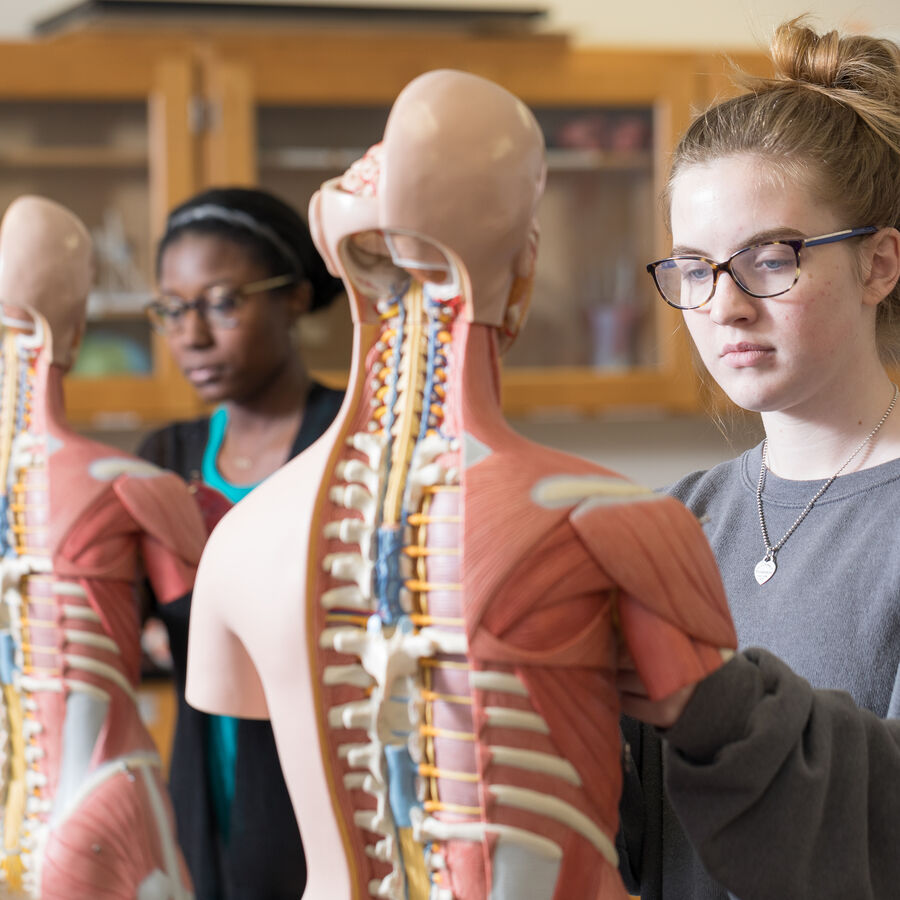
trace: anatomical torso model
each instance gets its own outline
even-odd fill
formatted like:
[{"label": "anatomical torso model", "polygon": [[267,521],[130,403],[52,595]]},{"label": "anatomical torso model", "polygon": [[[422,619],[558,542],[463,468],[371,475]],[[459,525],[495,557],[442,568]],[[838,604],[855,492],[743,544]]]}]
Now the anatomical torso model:
[{"label": "anatomical torso model", "polygon": [[[520,325],[537,247],[533,216],[544,183],[543,140],[530,112],[504,89],[472,75],[443,71],[421,76],[403,91],[391,112],[383,144],[315,197],[309,217],[325,259],[344,276],[357,322],[355,362],[343,411],[323,439],[273,477],[223,520],[203,556],[194,597],[187,700],[212,711],[271,717],[307,853],[310,900],[379,897],[409,900],[554,900],[624,898],[614,847],[620,779],[619,704],[614,682],[620,652],[627,648],[651,697],[660,698],[716,669],[736,642],[715,565],[697,521],[673,499],[650,493],[595,465],[530,443],[514,433],[501,414],[498,352]],[[234,577],[234,558],[245,560]]]},{"label": "anatomical torso model", "polygon": [[139,717],[136,700],[140,655],[135,589],[143,571],[160,597],[171,600],[189,591],[206,533],[198,507],[183,483],[173,475],[75,434],[65,421],[62,376],[71,363],[83,326],[91,270],[89,238],[82,224],[64,208],[41,198],[24,196],[10,206],[0,227],[0,302],[2,306],[0,369],[0,463],[3,523],[0,539],[0,678],[3,702],[0,706],[0,895],[58,900],[100,899],[185,900],[191,896],[190,881],[179,852],[159,757]]}]

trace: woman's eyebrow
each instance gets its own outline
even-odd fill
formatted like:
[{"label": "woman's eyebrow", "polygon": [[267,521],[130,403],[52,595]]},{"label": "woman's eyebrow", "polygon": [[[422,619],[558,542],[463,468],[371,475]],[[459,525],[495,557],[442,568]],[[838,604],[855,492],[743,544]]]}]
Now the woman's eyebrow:
[{"label": "woman's eyebrow", "polygon": [[[203,284],[198,292],[198,296],[203,293],[214,287],[224,287],[228,288],[232,287],[237,279],[225,276],[217,276],[217,277]],[[173,289],[166,289],[161,283],[158,287],[158,293],[180,298],[179,299],[185,300],[183,296]]]},{"label": "woman's eyebrow", "polygon": [[[804,236],[802,231],[788,227],[780,227],[760,231],[749,235],[731,252],[734,253],[751,246],[762,243],[779,240],[799,238]],[[672,250],[672,255],[694,255],[708,257],[707,253],[700,249],[685,245],[675,245]]]}]

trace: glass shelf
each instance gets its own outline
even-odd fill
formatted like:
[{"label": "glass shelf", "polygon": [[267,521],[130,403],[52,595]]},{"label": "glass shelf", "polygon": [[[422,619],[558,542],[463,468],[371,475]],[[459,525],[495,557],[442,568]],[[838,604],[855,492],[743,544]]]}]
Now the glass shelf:
[{"label": "glass shelf", "polygon": [[21,169],[146,169],[148,165],[148,156],[145,149],[137,148],[86,147],[80,146],[27,147],[15,147],[7,146],[0,149],[0,168]]},{"label": "glass shelf", "polygon": [[149,289],[138,291],[122,291],[96,290],[91,293],[87,302],[87,316],[89,321],[120,319],[146,319],[144,308],[150,298],[151,293]]}]

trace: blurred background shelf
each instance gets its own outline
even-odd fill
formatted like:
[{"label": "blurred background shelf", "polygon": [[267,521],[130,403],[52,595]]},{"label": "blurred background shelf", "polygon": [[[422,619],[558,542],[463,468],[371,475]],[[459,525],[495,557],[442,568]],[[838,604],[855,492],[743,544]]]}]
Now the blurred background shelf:
[{"label": "blurred background shelf", "polygon": [[149,161],[146,150],[137,149],[102,147],[73,146],[42,147],[0,148],[0,168],[9,168],[94,169],[146,169]]},{"label": "blurred background shelf", "polygon": [[[675,137],[689,119],[691,109],[722,89],[727,64],[707,53],[583,48],[553,34],[467,34],[417,28],[372,34],[350,28],[220,29],[207,23],[203,28],[87,29],[44,41],[0,43],[0,206],[23,193],[40,193],[75,209],[92,231],[97,249],[99,285],[91,300],[82,357],[66,389],[71,416],[80,427],[147,427],[200,413],[200,404],[142,315],[154,283],[153,250],[169,208],[204,186],[261,183],[304,210],[322,181],[340,174],[382,135],[391,102],[406,83],[424,70],[458,67],[491,78],[520,96],[534,110],[548,141],[548,182],[540,209],[541,243],[529,321],[505,359],[504,405],[510,415],[539,415],[555,410],[592,415],[618,410],[694,412],[701,403],[679,317],[657,300],[643,267],[668,247],[656,202]],[[330,309],[304,320],[298,336],[312,368],[334,383],[347,379],[351,326],[347,304],[339,300]],[[740,61],[759,65],[751,54]]]}]

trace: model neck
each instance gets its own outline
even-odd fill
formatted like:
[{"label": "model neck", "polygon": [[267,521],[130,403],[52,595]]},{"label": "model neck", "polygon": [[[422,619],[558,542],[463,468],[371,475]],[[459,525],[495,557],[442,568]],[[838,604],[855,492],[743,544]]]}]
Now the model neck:
[{"label": "model neck", "polygon": [[453,330],[453,349],[456,362],[450,382],[448,412],[448,421],[455,433],[468,432],[478,436],[504,421],[501,404],[499,355],[497,345],[497,329],[488,325],[458,321]]}]

